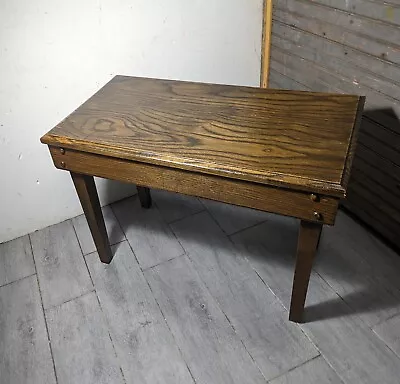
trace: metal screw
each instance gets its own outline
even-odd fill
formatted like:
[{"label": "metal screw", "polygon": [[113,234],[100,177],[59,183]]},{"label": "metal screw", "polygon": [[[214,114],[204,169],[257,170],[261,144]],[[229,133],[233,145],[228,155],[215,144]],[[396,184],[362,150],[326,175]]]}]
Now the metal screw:
[{"label": "metal screw", "polygon": [[314,214],[315,219],[317,220],[321,220],[322,219],[322,215],[318,212],[315,211]]},{"label": "metal screw", "polygon": [[63,160],[61,163],[61,167],[65,168],[66,166],[66,164]]},{"label": "metal screw", "polygon": [[315,194],[311,194],[310,197],[312,201],[317,202],[319,201],[319,196]]},{"label": "metal screw", "polygon": [[65,154],[65,149],[64,148],[60,148],[60,150],[61,154]]}]

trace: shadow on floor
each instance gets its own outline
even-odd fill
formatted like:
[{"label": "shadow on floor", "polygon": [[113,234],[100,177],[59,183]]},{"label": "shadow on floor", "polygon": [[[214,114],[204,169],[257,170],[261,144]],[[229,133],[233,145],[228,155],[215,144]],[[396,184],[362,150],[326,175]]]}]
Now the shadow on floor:
[{"label": "shadow on floor", "polygon": [[[334,299],[306,307],[305,317],[308,322],[354,314],[360,314],[400,307],[400,284],[393,284],[393,280],[385,285],[380,284],[385,278],[385,271],[372,268],[360,253],[365,252],[365,247],[357,247],[357,243],[362,244],[363,227],[358,228],[356,236],[362,236],[356,239],[351,239],[352,226],[358,225],[341,211],[336,226],[325,228],[321,241],[320,247],[316,257],[314,270],[326,281],[339,296]],[[298,233],[298,220],[281,216],[270,214],[265,222],[261,223],[230,236],[234,243],[245,243],[245,256],[251,264],[255,262],[273,266],[277,266],[287,274],[293,275]],[[128,226],[139,226],[147,223],[135,221],[135,209],[141,209],[137,195],[129,198],[132,203],[132,220]],[[204,236],[199,235],[201,228],[194,230],[186,231],[185,235],[189,240],[200,243],[204,246]],[[392,261],[388,255],[380,253],[383,248],[369,249],[370,257],[383,258],[382,265]],[[230,247],[227,242],[213,242],[211,237],[206,244],[214,248],[223,246]],[[243,217],[242,211],[235,219]],[[157,210],[156,204],[151,209]],[[173,193],[169,197],[173,199]]]}]

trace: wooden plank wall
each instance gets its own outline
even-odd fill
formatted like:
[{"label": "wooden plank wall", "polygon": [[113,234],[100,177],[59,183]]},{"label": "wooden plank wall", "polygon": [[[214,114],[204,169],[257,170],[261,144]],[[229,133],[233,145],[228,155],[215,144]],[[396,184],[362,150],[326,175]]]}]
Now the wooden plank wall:
[{"label": "wooden plank wall", "polygon": [[366,105],[347,200],[344,205],[360,218],[400,248],[400,52],[400,0],[274,0],[269,88],[278,88],[362,94],[367,96]]}]

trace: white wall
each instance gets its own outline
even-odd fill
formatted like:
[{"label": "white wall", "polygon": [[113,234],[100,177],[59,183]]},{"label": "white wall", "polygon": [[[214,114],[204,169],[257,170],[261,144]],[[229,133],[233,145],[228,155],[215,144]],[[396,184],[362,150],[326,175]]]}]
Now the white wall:
[{"label": "white wall", "polygon": [[[84,101],[113,76],[119,74],[258,86],[259,77],[262,15],[262,0],[34,0],[0,0],[0,243],[74,216],[80,213],[81,209],[68,173],[55,169],[45,146],[40,144],[39,138]],[[123,186],[111,181],[99,180],[98,185],[102,202],[107,203],[132,193],[132,186]]]}]

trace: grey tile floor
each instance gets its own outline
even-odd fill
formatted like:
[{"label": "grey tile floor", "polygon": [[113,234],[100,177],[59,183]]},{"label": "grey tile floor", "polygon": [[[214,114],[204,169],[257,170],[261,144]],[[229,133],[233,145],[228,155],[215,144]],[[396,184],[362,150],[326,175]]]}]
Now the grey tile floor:
[{"label": "grey tile floor", "polygon": [[99,261],[85,218],[80,216],[0,245],[0,384],[49,383],[184,383],[211,384],[232,383],[313,384],[336,383],[400,383],[400,257],[341,211],[338,216],[336,226],[325,228],[310,283],[305,324],[299,325],[287,321],[297,237],[297,220],[159,191],[153,191],[154,205],[149,211],[141,209],[136,195],[102,209],[115,255],[111,265],[104,265]]}]

